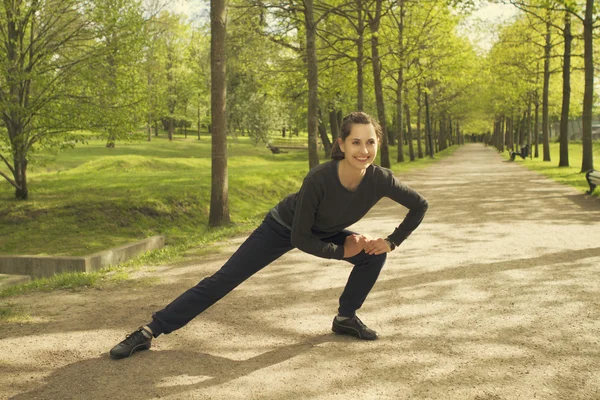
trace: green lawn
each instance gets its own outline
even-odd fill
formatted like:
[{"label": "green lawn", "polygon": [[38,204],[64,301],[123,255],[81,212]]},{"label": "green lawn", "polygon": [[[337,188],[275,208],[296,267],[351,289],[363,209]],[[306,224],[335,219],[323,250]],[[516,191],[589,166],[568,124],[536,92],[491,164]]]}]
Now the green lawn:
[{"label": "green lawn", "polygon": [[[550,155],[551,161],[543,161],[543,148],[541,143],[539,147],[539,157],[524,160],[517,156],[515,162],[522,164],[528,168],[538,172],[556,181],[576,188],[582,191],[589,190],[585,177],[585,173],[581,173],[582,153],[582,146],[581,142],[571,142],[569,145],[569,167],[558,167],[560,147],[559,143],[550,143]],[[594,164],[596,169],[600,169],[600,142],[593,142],[593,150]],[[510,158],[507,150],[502,154],[506,159]],[[593,195],[600,196],[600,190],[597,189]]]},{"label": "green lawn", "polygon": [[[28,168],[30,201],[15,202],[13,188],[3,180],[0,186],[0,254],[55,255],[86,255],[154,235],[165,235],[169,246],[181,246],[185,249],[252,228],[271,207],[287,194],[297,191],[308,169],[307,152],[303,150],[274,155],[263,145],[255,146],[245,137],[230,140],[228,161],[230,214],[234,224],[224,229],[207,229],[210,197],[211,161],[210,156],[211,148],[209,135],[199,141],[192,134],[188,139],[178,138],[170,143],[165,137],[153,137],[153,142],[118,143],[115,149],[107,149],[102,141],[94,139],[53,156],[49,154],[36,155],[36,162]],[[392,169],[399,171],[426,166],[435,160],[422,159],[411,163],[395,164]],[[391,159],[396,157],[396,148],[390,148]],[[449,155],[454,149],[450,149],[437,157]]]}]

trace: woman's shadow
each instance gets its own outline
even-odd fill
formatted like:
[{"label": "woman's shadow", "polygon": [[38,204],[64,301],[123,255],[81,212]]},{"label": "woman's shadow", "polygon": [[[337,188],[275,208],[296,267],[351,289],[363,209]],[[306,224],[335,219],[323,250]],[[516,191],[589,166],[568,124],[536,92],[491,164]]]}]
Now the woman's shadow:
[{"label": "woman's shadow", "polygon": [[239,361],[189,350],[177,350],[147,351],[136,353],[133,357],[116,361],[106,355],[69,364],[51,373],[43,385],[10,398],[15,400],[34,399],[142,399],[171,396],[190,391],[222,384],[264,368],[289,360],[308,351],[314,347],[324,343],[348,340],[353,340],[331,334],[327,334],[314,337],[299,343],[283,346],[251,358]]}]

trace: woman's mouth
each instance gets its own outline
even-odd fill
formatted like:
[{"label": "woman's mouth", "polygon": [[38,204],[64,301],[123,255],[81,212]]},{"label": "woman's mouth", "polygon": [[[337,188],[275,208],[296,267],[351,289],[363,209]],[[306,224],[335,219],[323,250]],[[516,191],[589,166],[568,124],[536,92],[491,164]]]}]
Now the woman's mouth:
[{"label": "woman's mouth", "polygon": [[358,161],[363,163],[368,161],[371,158],[367,156],[365,157],[355,157],[357,156],[353,157]]}]

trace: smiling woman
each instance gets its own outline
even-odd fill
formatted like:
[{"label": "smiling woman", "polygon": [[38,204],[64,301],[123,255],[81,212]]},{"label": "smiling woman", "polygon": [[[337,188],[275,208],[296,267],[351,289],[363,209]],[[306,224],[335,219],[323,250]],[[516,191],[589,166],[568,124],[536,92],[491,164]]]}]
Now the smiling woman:
[{"label": "smiling woman", "polygon": [[[109,352],[113,358],[125,358],[139,350],[149,349],[153,337],[170,333],[182,327],[254,274],[294,248],[322,258],[344,260],[354,266],[339,302],[338,314],[332,322],[332,331],[366,340],[378,339],[377,333],[365,325],[356,315],[375,283],[386,260],[386,254],[401,244],[421,222],[428,207],[427,201],[415,191],[398,181],[390,170],[374,165],[380,133],[379,124],[364,112],[351,113],[344,119],[333,160],[314,167],[306,176],[299,192],[288,196],[271,209],[260,226],[255,230],[219,271],[188,290],[163,309],[153,314],[153,321],[129,335]],[[399,225],[387,238],[372,239],[345,229],[359,220],[383,197],[388,197],[410,210]]]},{"label": "smiling woman", "polygon": [[332,158],[339,161],[338,173],[343,186],[350,190],[356,189],[362,180],[368,166],[373,163],[377,155],[378,145],[381,139],[382,132],[379,124],[372,118],[364,113],[352,113],[345,118],[342,123],[340,137],[338,138],[332,153]]}]

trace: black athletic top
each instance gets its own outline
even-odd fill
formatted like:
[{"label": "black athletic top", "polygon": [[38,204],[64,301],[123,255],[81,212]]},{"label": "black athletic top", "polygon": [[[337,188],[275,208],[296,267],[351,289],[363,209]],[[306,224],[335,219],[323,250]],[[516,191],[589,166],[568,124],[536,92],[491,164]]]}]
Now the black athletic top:
[{"label": "black athletic top", "polygon": [[279,223],[291,230],[291,244],[304,252],[324,258],[343,259],[344,247],[322,241],[321,239],[333,236],[358,221],[383,197],[387,197],[406,207],[409,211],[402,222],[388,237],[394,244],[399,245],[416,229],[421,222],[428,207],[426,199],[412,189],[398,181],[390,170],[374,165],[369,166],[360,184],[355,191],[350,191],[343,186],[339,179],[338,170],[339,161],[333,160],[314,167],[306,176],[299,192],[288,196],[275,206],[270,213]]}]

